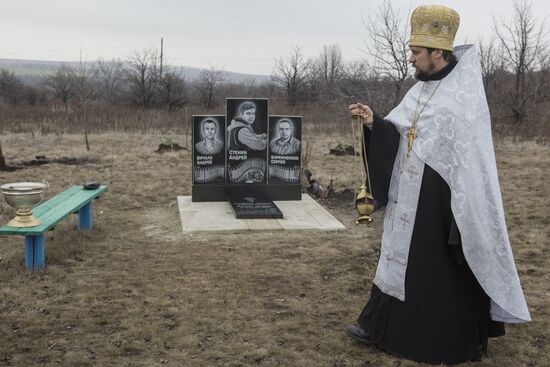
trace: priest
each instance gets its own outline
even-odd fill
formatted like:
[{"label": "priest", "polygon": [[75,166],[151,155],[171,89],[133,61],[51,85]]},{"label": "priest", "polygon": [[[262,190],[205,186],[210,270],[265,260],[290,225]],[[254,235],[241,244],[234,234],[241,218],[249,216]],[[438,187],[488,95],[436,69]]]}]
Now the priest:
[{"label": "priest", "polygon": [[491,133],[490,117],[476,50],[470,45],[452,47],[459,24],[459,14],[446,6],[419,6],[412,14],[409,61],[415,69],[416,84],[410,89],[399,105],[384,118],[377,116],[368,105],[359,103],[350,106],[351,113],[363,117],[373,196],[380,206],[386,206],[380,256],[369,300],[359,316],[357,324],[347,327],[347,334],[359,342],[375,345],[397,356],[417,361],[436,364],[451,364],[480,359],[487,346],[488,338],[504,335],[504,323],[518,323],[530,321],[530,317],[515,265],[506,227]]}]

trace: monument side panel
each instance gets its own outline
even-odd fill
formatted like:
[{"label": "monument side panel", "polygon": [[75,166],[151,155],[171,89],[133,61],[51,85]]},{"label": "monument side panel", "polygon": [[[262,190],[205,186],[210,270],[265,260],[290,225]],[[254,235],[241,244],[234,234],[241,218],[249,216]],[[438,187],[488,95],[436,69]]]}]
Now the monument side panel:
[{"label": "monument side panel", "polygon": [[269,143],[268,162],[269,184],[281,184],[296,185],[301,183],[301,158],[302,124],[302,117],[298,116],[269,116]]},{"label": "monument side panel", "polygon": [[226,98],[226,119],[227,123],[226,136],[227,164],[227,182],[233,184],[267,184],[267,149],[268,143],[267,139],[268,123],[268,99],[254,99]]},{"label": "monument side panel", "polygon": [[193,115],[192,120],[192,140],[193,144],[192,155],[192,201],[201,201],[224,200],[225,196],[224,186],[226,173],[225,155],[226,151],[225,146],[225,138],[226,124],[224,115]]}]

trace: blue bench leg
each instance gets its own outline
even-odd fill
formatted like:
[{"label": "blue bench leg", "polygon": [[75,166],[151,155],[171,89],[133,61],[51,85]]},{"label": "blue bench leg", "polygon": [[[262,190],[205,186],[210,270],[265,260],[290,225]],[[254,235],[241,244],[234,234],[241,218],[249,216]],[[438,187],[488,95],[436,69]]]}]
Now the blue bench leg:
[{"label": "blue bench leg", "polygon": [[37,270],[45,268],[45,256],[44,235],[26,235],[25,238],[25,268],[28,270]]},{"label": "blue bench leg", "polygon": [[92,203],[91,201],[86,204],[86,205],[79,209],[78,214],[78,228],[81,229],[88,229],[88,230],[92,229]]},{"label": "blue bench leg", "polygon": [[32,236],[28,235],[29,236],[25,236],[25,269],[29,270],[33,270],[34,266],[34,237],[36,236]]}]

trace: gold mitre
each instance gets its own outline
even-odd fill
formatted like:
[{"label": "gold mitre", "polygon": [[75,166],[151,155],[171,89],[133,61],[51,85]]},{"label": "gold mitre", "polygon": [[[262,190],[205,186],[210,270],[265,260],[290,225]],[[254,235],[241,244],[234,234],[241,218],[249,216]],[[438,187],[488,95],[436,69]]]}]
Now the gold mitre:
[{"label": "gold mitre", "polygon": [[459,14],[454,10],[445,6],[435,5],[417,7],[413,12],[411,19],[411,36],[409,42],[409,46],[415,46],[432,48],[452,51],[454,39],[459,26],[460,20]]}]

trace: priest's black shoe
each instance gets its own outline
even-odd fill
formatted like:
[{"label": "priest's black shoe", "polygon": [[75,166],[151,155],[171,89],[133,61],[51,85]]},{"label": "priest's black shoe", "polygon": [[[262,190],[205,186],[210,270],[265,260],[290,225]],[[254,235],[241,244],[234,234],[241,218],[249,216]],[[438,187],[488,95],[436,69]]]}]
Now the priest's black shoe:
[{"label": "priest's black shoe", "polygon": [[347,327],[346,331],[347,335],[360,342],[366,344],[372,344],[373,342],[371,339],[370,335],[358,325],[353,324]]}]

